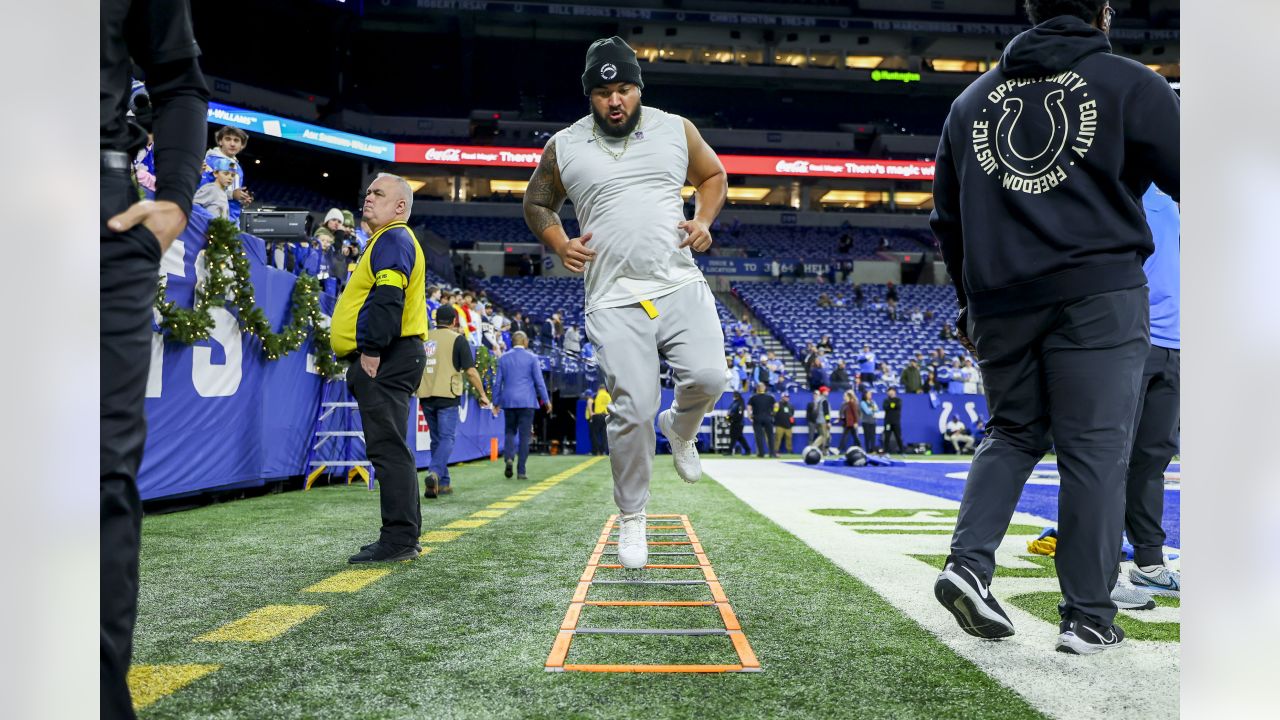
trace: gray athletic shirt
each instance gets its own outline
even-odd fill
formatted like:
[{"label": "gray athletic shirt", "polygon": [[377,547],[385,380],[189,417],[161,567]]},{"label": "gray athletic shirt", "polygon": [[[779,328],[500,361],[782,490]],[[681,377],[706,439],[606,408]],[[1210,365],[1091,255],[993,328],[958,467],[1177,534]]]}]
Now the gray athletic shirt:
[{"label": "gray athletic shirt", "polygon": [[[688,248],[678,248],[688,235],[676,225],[685,219],[680,191],[685,184],[688,167],[688,150],[682,117],[648,106],[641,108],[641,120],[623,154],[624,141],[597,132],[593,139],[594,120],[590,114],[555,135],[554,139],[560,177],[577,216],[583,234],[593,233],[586,246],[598,253],[585,269],[586,311],[623,306],[669,294],[689,283],[705,281]],[[602,143],[621,158],[616,159],[598,145]]]}]

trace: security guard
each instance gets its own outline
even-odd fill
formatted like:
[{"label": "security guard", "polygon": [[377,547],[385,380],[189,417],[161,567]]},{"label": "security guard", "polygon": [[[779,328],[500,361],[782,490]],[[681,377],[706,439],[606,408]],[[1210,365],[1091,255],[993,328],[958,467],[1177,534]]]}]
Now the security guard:
[{"label": "security guard", "polygon": [[[134,718],[127,681],[138,596],[138,556],[142,514],[136,479],[146,437],[144,399],[150,359],[152,312],[160,257],[185,227],[199,173],[206,130],[208,91],[197,61],[200,51],[194,39],[187,0],[152,0],[142,4],[126,0],[105,0],[101,3],[100,88],[100,362],[100,558],[100,713],[102,718]],[[131,160],[147,142],[147,131],[129,119],[132,62],[144,70],[153,112],[156,199],[139,202],[138,188],[130,175]]]},{"label": "security guard", "polygon": [[362,216],[373,232],[344,293],[340,296],[332,318],[332,342],[335,353],[350,360],[346,381],[359,406],[367,455],[374,468],[380,491],[382,526],[379,539],[348,559],[352,563],[408,560],[418,557],[421,518],[417,490],[416,462],[406,440],[411,397],[420,380],[424,365],[423,342],[428,330],[425,297],[425,259],[420,245],[406,223],[412,209],[412,190],[403,178],[381,172],[367,188]]},{"label": "security guard", "polygon": [[435,315],[436,327],[429,331],[425,346],[426,364],[417,392],[424,417],[430,430],[431,444],[430,467],[425,478],[424,497],[433,499],[452,492],[448,464],[454,444],[462,399],[464,374],[476,392],[482,407],[489,406],[489,400],[476,367],[474,354],[466,335],[460,332],[459,317],[456,306],[447,304],[439,306]]}]

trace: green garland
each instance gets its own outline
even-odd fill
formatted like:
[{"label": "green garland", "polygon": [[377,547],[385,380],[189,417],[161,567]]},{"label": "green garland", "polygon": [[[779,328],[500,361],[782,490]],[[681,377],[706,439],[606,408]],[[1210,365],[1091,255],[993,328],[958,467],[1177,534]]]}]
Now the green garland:
[{"label": "green garland", "polygon": [[317,369],[324,378],[337,378],[345,371],[344,365],[333,355],[329,328],[324,324],[319,305],[319,279],[304,273],[298,276],[291,297],[291,320],[280,333],[273,333],[264,311],[255,304],[248,260],[239,237],[239,230],[229,220],[218,218],[209,223],[205,258],[208,271],[208,278],[196,287],[194,307],[187,309],[165,299],[165,277],[159,280],[156,305],[161,317],[160,326],[173,340],[188,345],[207,338],[215,323],[210,311],[211,307],[227,307],[228,301],[237,312],[242,329],[260,339],[267,359],[273,361],[300,348],[309,335],[313,338]]},{"label": "green garland", "polygon": [[[493,388],[496,377],[497,362],[487,347],[481,345],[476,348],[475,359],[477,372],[488,396],[492,399]],[[479,400],[478,395],[470,383],[464,383],[466,393]]]}]

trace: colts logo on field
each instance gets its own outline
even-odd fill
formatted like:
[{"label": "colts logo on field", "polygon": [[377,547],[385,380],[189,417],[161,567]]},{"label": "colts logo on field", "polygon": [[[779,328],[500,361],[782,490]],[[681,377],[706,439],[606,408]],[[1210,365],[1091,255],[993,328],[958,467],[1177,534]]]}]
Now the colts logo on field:
[{"label": "colts logo on field", "polygon": [[1098,118],[1097,101],[1091,96],[1089,83],[1075,71],[1067,71],[1054,76],[1029,79],[1010,79],[996,86],[986,97],[989,103],[972,123],[970,139],[976,160],[984,173],[992,176],[999,170],[1002,186],[1007,190],[1032,194],[1041,194],[1051,191],[1067,180],[1072,168],[1088,154],[1096,135]]},{"label": "colts logo on field", "polygon": [[436,352],[437,346],[437,342],[433,340],[428,340],[424,345],[426,357],[430,358],[434,358]]},{"label": "colts logo on field", "polygon": [[610,80],[617,76],[617,66],[611,63],[606,63],[601,67],[600,72],[601,77],[606,80]]}]

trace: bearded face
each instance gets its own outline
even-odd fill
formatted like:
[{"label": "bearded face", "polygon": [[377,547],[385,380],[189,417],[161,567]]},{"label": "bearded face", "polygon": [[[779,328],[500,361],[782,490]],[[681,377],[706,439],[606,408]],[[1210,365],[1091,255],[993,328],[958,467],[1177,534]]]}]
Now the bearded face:
[{"label": "bearded face", "polygon": [[612,138],[623,138],[630,134],[638,124],[641,114],[641,90],[631,83],[613,83],[593,88],[590,97],[591,109],[594,121],[602,133]]}]

